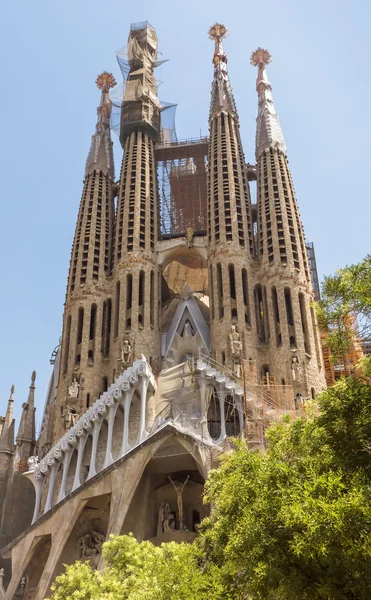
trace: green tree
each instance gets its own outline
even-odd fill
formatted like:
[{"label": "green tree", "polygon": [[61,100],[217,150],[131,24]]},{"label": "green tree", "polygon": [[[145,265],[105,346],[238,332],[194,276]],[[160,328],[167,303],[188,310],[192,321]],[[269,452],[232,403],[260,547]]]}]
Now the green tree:
[{"label": "green tree", "polygon": [[233,590],[236,598],[303,600],[369,599],[371,595],[371,456],[368,445],[371,439],[371,389],[366,380],[351,378],[341,381],[322,395],[319,400],[319,412],[315,405],[309,408],[307,415],[294,421],[287,419],[270,427],[267,433],[267,452],[251,452],[242,444],[238,444],[236,450],[225,457],[220,468],[214,471],[206,483],[206,501],[213,505],[211,516],[202,522],[201,546],[207,558],[222,571],[226,587]]},{"label": "green tree", "polygon": [[[341,361],[354,343],[356,336],[362,341],[371,338],[371,255],[367,255],[359,264],[349,266],[339,270],[334,275],[325,277],[322,287],[322,298],[317,307],[317,313],[320,326],[329,333],[327,342],[335,361]],[[357,324],[357,332],[350,325]]]},{"label": "green tree", "polygon": [[150,542],[139,543],[131,536],[115,536],[103,545],[103,555],[106,566],[101,572],[92,570],[88,564],[79,562],[67,567],[65,573],[57,577],[52,587],[52,595],[50,600],[207,600],[228,600],[229,596],[225,593],[220,578],[220,571],[214,564],[203,567],[200,552],[195,545],[179,544],[173,542],[156,547]]}]

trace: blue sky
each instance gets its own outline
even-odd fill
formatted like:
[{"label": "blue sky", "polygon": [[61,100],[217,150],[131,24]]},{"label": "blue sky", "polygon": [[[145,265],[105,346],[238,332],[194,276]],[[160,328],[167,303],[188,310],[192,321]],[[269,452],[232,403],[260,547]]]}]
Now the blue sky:
[{"label": "blue sky", "polygon": [[[256,71],[249,63],[250,54],[258,45],[269,49],[273,57],[269,72],[276,108],[280,117],[307,239],[315,244],[320,275],[332,273],[338,267],[361,260],[370,250],[371,125],[369,116],[371,39],[369,32],[371,5],[368,1],[272,0],[257,2],[209,0],[120,2],[116,0],[2,0],[0,31],[1,78],[0,113],[2,117],[0,152],[1,197],[0,390],[0,415],[4,413],[11,383],[15,384],[15,413],[18,418],[21,404],[26,401],[31,372],[37,370],[36,391],[37,407],[43,407],[50,372],[49,357],[60,336],[68,264],[82,186],[85,162],[94,128],[99,93],[94,80],[102,70],[112,71],[118,80],[120,75],[114,51],[126,44],[130,23],[147,20],[156,28],[164,57],[172,59],[158,70],[161,100],[178,102],[177,131],[179,139],[206,134],[212,67],[213,44],[207,37],[209,25],[222,20],[230,30],[224,46],[229,58],[229,72],[239,112],[246,160],[253,162],[257,105],[255,89]],[[116,173],[120,165],[120,148],[116,139]]]}]

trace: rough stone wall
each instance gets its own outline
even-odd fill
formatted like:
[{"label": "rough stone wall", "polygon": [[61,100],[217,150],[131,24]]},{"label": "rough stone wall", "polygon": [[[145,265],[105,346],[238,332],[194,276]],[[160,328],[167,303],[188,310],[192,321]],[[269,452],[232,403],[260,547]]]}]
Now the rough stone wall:
[{"label": "rough stone wall", "polygon": [[[259,257],[261,266],[257,278],[265,299],[263,311],[260,321],[265,323],[266,331],[265,339],[259,337],[259,323],[257,329],[258,362],[257,368],[260,378],[268,372],[270,377],[274,377],[277,384],[292,384],[295,392],[307,396],[325,388],[324,368],[315,315],[311,304],[313,297],[304,235],[291,178],[285,154],[277,149],[269,148],[261,154],[258,163]],[[257,320],[259,310],[256,307]]]},{"label": "rough stone wall", "polygon": [[252,225],[250,211],[250,199],[242,148],[236,116],[225,112],[220,112],[211,119],[210,126],[208,183],[208,251],[209,273],[211,344],[213,358],[232,368],[232,359],[229,341],[232,325],[235,325],[243,344],[243,357],[255,358],[255,350],[254,321],[252,308],[252,287],[251,264],[253,253]]},{"label": "rough stone wall", "polygon": [[156,168],[154,156],[154,141],[143,132],[133,132],[126,138],[117,209],[114,278],[115,283],[113,336],[114,342],[114,355],[111,370],[117,368],[122,343],[127,339],[131,344],[133,361],[144,354],[151,363],[154,370],[158,371],[160,363],[160,269],[157,263],[156,248],[158,237],[158,201]]},{"label": "rough stone wall", "polygon": [[[89,173],[85,181],[73,245],[63,320],[63,329],[61,351],[61,364],[56,404],[52,418],[49,418],[49,426],[53,430],[49,438],[53,445],[65,432],[65,424],[62,415],[66,413],[68,405],[81,415],[93,403],[112,381],[112,373],[110,368],[112,309],[111,278],[113,231],[113,200],[112,183],[108,176],[102,173]],[[77,399],[69,398],[68,388],[75,378],[79,383],[79,391]]]}]

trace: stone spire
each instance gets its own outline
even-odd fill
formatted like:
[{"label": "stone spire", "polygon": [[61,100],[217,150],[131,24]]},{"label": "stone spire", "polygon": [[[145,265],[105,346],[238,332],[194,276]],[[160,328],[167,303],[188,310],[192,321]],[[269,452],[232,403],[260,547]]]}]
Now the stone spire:
[{"label": "stone spire", "polygon": [[114,234],[114,168],[110,130],[111,105],[108,94],[109,89],[116,84],[113,75],[104,72],[96,78],[97,87],[102,91],[101,100],[97,111],[98,119],[86,165],[84,184],[79,209],[72,248],[63,321],[63,330],[61,346],[61,372],[57,393],[56,404],[48,407],[47,416],[49,420],[47,440],[51,438],[51,429],[53,426],[53,439],[58,438],[63,433],[71,409],[76,415],[86,410],[92,400],[96,398],[106,389],[109,366],[107,360],[110,350],[111,310],[111,282]]},{"label": "stone spire", "polygon": [[[251,259],[254,254],[250,196],[236,107],[227,72],[227,59],[223,49],[222,40],[227,34],[226,26],[217,23],[209,29],[209,37],[216,42],[213,59],[214,75],[212,86],[209,125],[210,129],[207,190],[208,198],[208,260],[209,270],[211,351],[216,360],[238,370],[237,360],[253,356],[254,335],[251,319],[250,297],[252,286]],[[231,332],[237,337],[241,345],[238,357],[234,356],[229,343]]]},{"label": "stone spire", "polygon": [[35,441],[35,414],[34,399],[35,385],[36,373],[37,372],[33,371],[31,377],[31,381],[28,398],[27,402],[22,404],[22,413],[19,427],[18,432],[16,438],[16,442],[18,446],[23,442],[31,443]]},{"label": "stone spire", "polygon": [[114,164],[111,135],[110,132],[110,119],[112,107],[109,95],[109,89],[115,86],[116,82],[112,74],[105,71],[96,78],[97,87],[102,91],[100,104],[97,109],[98,121],[97,119],[96,131],[92,137],[91,145],[86,164],[85,177],[94,171],[103,173],[112,179],[114,175]]},{"label": "stone spire", "polygon": [[159,207],[155,153],[155,142],[160,138],[160,105],[154,71],[157,64],[158,42],[156,31],[148,22],[131,25],[128,41],[128,71],[121,110],[120,140],[124,151],[117,202],[114,272],[113,276],[115,284],[113,334],[116,355],[112,367],[116,368],[121,354],[120,346],[127,341],[134,348],[132,356],[140,356],[144,353],[151,358],[155,371],[160,363],[159,303],[160,293],[160,269],[157,263],[156,245],[159,237]]},{"label": "stone spire", "polygon": [[13,418],[14,389],[14,385],[12,385],[6,413],[5,417],[3,419],[1,435],[0,440],[0,452],[13,453],[14,451],[14,425],[15,421]]},{"label": "stone spire", "polygon": [[224,24],[216,23],[209,29],[209,38],[215,41],[215,49],[213,57],[214,75],[212,86],[210,113],[210,119],[220,111],[230,111],[236,115],[237,113],[233,94],[228,75],[227,66],[227,57],[224,51],[222,40],[228,35],[228,31]]},{"label": "stone spire", "polygon": [[268,51],[259,47],[251,56],[251,64],[258,67],[258,73],[256,85],[259,101],[256,136],[256,159],[258,160],[263,151],[270,148],[276,148],[286,154],[286,147],[278,116],[273,103],[272,92],[272,87],[268,79],[265,65],[271,63],[271,56]]}]

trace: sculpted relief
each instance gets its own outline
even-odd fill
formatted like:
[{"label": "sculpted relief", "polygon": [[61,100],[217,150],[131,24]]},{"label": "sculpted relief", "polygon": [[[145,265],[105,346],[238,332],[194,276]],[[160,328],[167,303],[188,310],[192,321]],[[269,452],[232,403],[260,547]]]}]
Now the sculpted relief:
[{"label": "sculpted relief", "polygon": [[92,566],[97,566],[102,550],[102,546],[105,540],[105,536],[95,530],[92,530],[77,540],[77,544],[76,546],[78,554],[78,559],[83,560],[89,560]]}]

